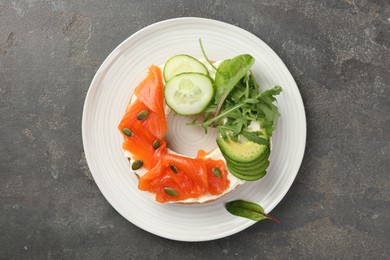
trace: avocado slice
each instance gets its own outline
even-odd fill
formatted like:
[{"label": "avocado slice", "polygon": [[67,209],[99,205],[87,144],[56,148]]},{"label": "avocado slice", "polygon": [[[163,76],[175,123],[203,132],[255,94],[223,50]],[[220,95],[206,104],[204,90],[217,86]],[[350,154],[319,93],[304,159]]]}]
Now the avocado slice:
[{"label": "avocado slice", "polygon": [[231,158],[227,156],[224,156],[226,161],[232,165],[233,165],[239,168],[248,168],[254,166],[261,166],[262,163],[269,158],[270,152],[270,148],[266,149],[262,155],[256,159],[250,162],[246,162],[244,163],[236,161]]},{"label": "avocado slice", "polygon": [[265,176],[266,175],[266,171],[261,172],[257,175],[251,176],[243,175],[238,172],[227,165],[229,172],[230,172],[236,177],[243,180],[248,181],[254,181],[259,179]]},{"label": "avocado slice", "polygon": [[229,167],[242,175],[247,176],[255,176],[260,174],[267,169],[270,163],[268,160],[266,160],[262,162],[262,164],[257,165],[244,168],[241,168],[233,165],[229,163],[227,164]]},{"label": "avocado slice", "polygon": [[249,141],[242,143],[236,142],[229,138],[223,138],[221,137],[217,139],[217,143],[223,155],[228,157],[234,161],[244,163],[253,161],[257,159],[266,151],[269,146],[267,145],[262,145]]}]

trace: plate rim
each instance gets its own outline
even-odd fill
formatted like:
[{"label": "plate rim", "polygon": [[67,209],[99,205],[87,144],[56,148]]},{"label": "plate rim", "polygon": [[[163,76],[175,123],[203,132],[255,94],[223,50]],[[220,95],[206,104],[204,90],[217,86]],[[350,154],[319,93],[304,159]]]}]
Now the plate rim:
[{"label": "plate rim", "polygon": [[248,222],[236,229],[232,229],[204,239],[179,239],[171,234],[163,234],[156,232],[152,229],[145,227],[139,225],[130,220],[127,216],[123,214],[115,207],[115,203],[104,193],[102,188],[91,169],[91,163],[93,159],[91,155],[87,150],[87,127],[88,107],[93,97],[94,91],[99,86],[98,82],[100,78],[104,76],[104,69],[110,66],[111,62],[115,61],[119,53],[117,52],[133,38],[135,38],[140,34],[153,28],[168,23],[186,22],[190,21],[206,23],[211,23],[217,25],[224,26],[225,28],[238,30],[251,35],[263,44],[283,68],[288,72],[287,76],[289,77],[291,82],[298,93],[297,98],[298,96],[297,104],[302,113],[301,115],[304,123],[305,124],[299,127],[304,131],[301,132],[303,142],[300,148],[302,147],[298,156],[295,164],[297,168],[291,181],[287,183],[286,188],[271,205],[267,213],[273,210],[287,194],[295,180],[302,163],[306,149],[307,137],[307,121],[305,108],[302,97],[297,84],[290,71],[283,61],[270,46],[257,36],[250,32],[233,24],[213,19],[198,17],[179,17],[164,20],[153,23],[139,30],[132,34],[124,40],[116,47],[112,50],[99,67],[94,76],[88,88],[83,107],[81,130],[82,130],[82,134],[83,148],[88,167],[95,182],[101,193],[113,208],[124,218],[135,226],[155,235],[168,239],[179,241],[194,242],[209,241],[223,238],[237,233],[255,224],[257,222]]}]

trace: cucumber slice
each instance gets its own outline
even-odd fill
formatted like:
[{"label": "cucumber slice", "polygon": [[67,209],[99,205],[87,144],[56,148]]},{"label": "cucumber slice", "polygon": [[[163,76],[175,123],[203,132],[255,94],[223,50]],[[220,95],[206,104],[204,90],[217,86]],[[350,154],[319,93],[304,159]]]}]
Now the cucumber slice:
[{"label": "cucumber slice", "polygon": [[214,94],[213,80],[209,77],[205,75],[198,73],[183,73],[174,77],[166,83],[164,90],[164,95],[167,105],[174,111],[178,114],[183,115],[191,115],[198,114],[204,110],[213,98]]},{"label": "cucumber slice", "polygon": [[164,80],[167,82],[168,81],[175,76],[182,73],[193,72],[200,73],[205,75],[209,75],[208,71],[204,64],[199,61],[193,57],[188,55],[182,54],[171,57],[166,63],[165,63],[163,71]]}]

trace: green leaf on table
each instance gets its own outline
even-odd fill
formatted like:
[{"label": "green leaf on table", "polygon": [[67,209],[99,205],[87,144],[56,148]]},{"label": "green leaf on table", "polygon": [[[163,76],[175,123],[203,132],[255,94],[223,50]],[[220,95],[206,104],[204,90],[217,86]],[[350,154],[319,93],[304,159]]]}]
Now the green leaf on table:
[{"label": "green leaf on table", "polygon": [[250,219],[256,221],[260,221],[266,219],[270,219],[274,221],[275,223],[280,224],[278,220],[273,217],[266,214],[265,213],[263,208],[259,205],[258,204],[242,200],[237,200],[229,202],[228,202],[225,206],[228,212],[229,212],[234,215]]}]

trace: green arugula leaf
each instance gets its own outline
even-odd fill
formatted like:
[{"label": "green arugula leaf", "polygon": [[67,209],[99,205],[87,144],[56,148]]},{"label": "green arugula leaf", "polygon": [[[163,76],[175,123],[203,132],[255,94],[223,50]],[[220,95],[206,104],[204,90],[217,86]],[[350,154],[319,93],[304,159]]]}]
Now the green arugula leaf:
[{"label": "green arugula leaf", "polygon": [[281,86],[276,86],[272,88],[267,90],[266,90],[258,95],[257,99],[260,101],[255,105],[259,113],[263,114],[264,116],[259,120],[262,128],[266,128],[266,133],[267,131],[268,136],[272,136],[273,131],[276,127],[278,119],[280,116],[280,114],[277,106],[272,103],[276,100],[275,96],[280,94],[282,90]]},{"label": "green arugula leaf", "polygon": [[282,90],[283,89],[279,86],[276,86],[272,88],[264,91],[259,94],[261,98],[265,98],[267,97],[271,99],[272,101],[276,101],[277,100],[273,97],[276,95],[280,94]]},{"label": "green arugula leaf", "polygon": [[200,47],[203,55],[208,64],[216,71],[217,69],[211,61],[207,56],[203,46],[201,38],[199,40]]},{"label": "green arugula leaf", "polygon": [[236,118],[232,124],[234,127],[233,126],[233,131],[232,135],[235,136],[239,135],[244,127],[247,125],[247,121],[241,114],[241,117]]},{"label": "green arugula leaf", "polygon": [[250,104],[254,104],[259,103],[259,100],[255,98],[247,98],[245,102]]},{"label": "green arugula leaf", "polygon": [[267,134],[267,136],[271,137],[274,130],[273,122],[271,121],[269,121],[263,118],[259,118],[258,120],[260,124],[262,129],[266,129],[265,130]]},{"label": "green arugula leaf", "polygon": [[226,210],[230,213],[234,215],[250,219],[256,221],[260,221],[266,219],[270,219],[274,221],[275,223],[280,224],[280,222],[275,218],[269,215],[265,214],[264,209],[259,205],[258,204],[242,200],[237,200],[229,202],[225,205]]},{"label": "green arugula leaf", "polygon": [[251,132],[243,130],[242,132],[241,130],[241,135],[248,139],[248,140],[256,143],[262,145],[269,145],[269,140],[265,138],[259,137],[260,133],[259,131],[255,132]]},{"label": "green arugula leaf", "polygon": [[236,85],[247,73],[253,64],[254,64],[255,60],[251,55],[247,54],[243,54],[235,57],[231,59],[224,60],[219,66],[216,73],[215,80],[216,90],[215,99],[215,103],[221,104],[218,106],[220,107],[228,95],[231,91]]}]

